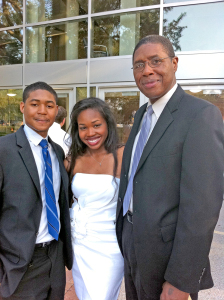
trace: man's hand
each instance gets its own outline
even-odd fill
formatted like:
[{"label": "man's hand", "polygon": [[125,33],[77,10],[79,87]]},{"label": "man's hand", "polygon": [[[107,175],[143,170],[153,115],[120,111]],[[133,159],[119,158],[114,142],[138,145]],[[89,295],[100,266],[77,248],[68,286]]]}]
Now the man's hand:
[{"label": "man's hand", "polygon": [[189,294],[189,293],[184,292],[176,288],[166,281],[163,285],[163,290],[161,295],[160,296],[160,300],[188,300]]}]

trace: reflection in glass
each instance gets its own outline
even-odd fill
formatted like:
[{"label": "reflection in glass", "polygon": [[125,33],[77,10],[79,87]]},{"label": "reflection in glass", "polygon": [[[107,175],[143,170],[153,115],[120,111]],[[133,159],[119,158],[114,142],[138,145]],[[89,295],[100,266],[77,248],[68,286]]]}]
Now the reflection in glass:
[{"label": "reflection in glass", "polygon": [[76,90],[76,102],[78,102],[83,99],[87,98],[87,87],[77,87]]},{"label": "reflection in glass", "polygon": [[94,13],[106,11],[117,10],[122,9],[139,7],[144,6],[155,5],[160,3],[160,1],[158,0],[105,0],[92,0],[92,12]]},{"label": "reflection in glass", "polygon": [[224,19],[223,15],[224,9],[224,2],[217,3],[213,3],[196,5],[173,7],[164,8],[164,22],[163,35],[170,39],[174,46],[175,50],[186,51],[214,50],[223,51],[224,49]]},{"label": "reflection in glass", "polygon": [[20,25],[23,23],[23,0],[11,1],[13,0],[0,0],[0,28],[13,26]]},{"label": "reflection in glass", "polygon": [[224,89],[199,89],[196,87],[197,88],[193,88],[190,90],[189,90],[184,91],[191,95],[208,101],[217,106],[220,110],[224,120]]},{"label": "reflection in glass", "polygon": [[22,60],[23,48],[23,33],[22,29],[14,29],[16,30],[0,31],[0,65],[17,64],[18,64],[22,63],[23,59]]},{"label": "reflection in glass", "polygon": [[6,90],[0,90],[0,136],[3,136],[10,133],[16,132],[22,124],[23,120],[23,116],[21,112],[20,111],[20,103],[22,100],[22,93],[23,93],[22,89],[10,89]]},{"label": "reflection in glass", "polygon": [[26,23],[32,23],[45,21],[63,18],[76,16],[88,14],[88,0],[66,0],[68,1],[60,0],[27,0],[26,3],[27,12],[26,15]]},{"label": "reflection in glass", "polygon": [[57,91],[56,89],[57,94],[58,98],[58,103],[57,101],[58,106],[61,106],[65,108],[67,112],[67,116],[65,122],[65,123],[61,128],[66,131],[68,129],[69,125],[69,116],[70,118],[69,113],[69,93],[67,93],[57,92]]},{"label": "reflection in glass", "polygon": [[139,107],[140,92],[135,91],[137,92],[130,91],[132,92],[106,92],[105,95],[105,100],[109,105],[114,115],[116,120],[119,137],[119,142],[124,144],[126,143],[132,127],[134,120],[134,116]]},{"label": "reflection in glass", "polygon": [[59,23],[49,25],[32,27],[28,27],[26,33],[26,62],[33,62],[31,63],[40,62],[68,60],[86,58],[87,56],[87,28],[88,30],[87,20],[83,20],[81,21],[75,21]]},{"label": "reflection in glass", "polygon": [[142,12],[124,14],[93,18],[93,42],[91,52],[91,57],[113,56],[124,55],[131,55],[133,51],[135,46],[141,38],[147,35],[152,34],[159,34],[159,9],[155,9]]},{"label": "reflection in glass", "polygon": [[96,97],[96,87],[90,87],[90,97]]}]

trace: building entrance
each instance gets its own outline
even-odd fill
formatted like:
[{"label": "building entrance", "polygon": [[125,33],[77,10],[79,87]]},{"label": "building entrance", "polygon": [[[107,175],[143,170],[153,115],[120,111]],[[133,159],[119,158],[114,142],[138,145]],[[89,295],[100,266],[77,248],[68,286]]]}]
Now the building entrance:
[{"label": "building entrance", "polygon": [[58,100],[58,106],[61,106],[65,108],[67,112],[67,117],[65,123],[62,128],[62,129],[66,131],[68,129],[70,120],[70,114],[73,107],[75,103],[74,102],[73,94],[73,90],[64,90],[55,88],[56,94],[57,92]]},{"label": "building entrance", "polygon": [[143,94],[141,94],[137,87],[129,87],[125,88],[105,88],[99,89],[99,98],[103,100],[108,103],[110,107],[114,114],[117,123],[117,127],[119,135],[120,142],[125,144],[126,143],[132,127],[134,120],[134,116],[136,112],[142,104],[144,104],[147,100]]}]

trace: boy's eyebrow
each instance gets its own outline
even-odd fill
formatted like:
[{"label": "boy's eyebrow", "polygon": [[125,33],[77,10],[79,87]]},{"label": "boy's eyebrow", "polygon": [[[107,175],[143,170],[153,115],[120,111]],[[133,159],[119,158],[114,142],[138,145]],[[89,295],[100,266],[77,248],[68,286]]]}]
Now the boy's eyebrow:
[{"label": "boy's eyebrow", "polygon": [[[40,100],[38,99],[34,99],[36,98],[30,100],[31,102],[35,101],[40,102]],[[47,103],[56,103],[54,101],[50,100],[46,100]]]}]

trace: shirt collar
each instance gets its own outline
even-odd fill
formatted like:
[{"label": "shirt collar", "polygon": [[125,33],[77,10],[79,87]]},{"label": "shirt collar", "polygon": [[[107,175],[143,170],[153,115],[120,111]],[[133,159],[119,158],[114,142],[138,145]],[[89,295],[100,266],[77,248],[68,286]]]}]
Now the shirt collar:
[{"label": "shirt collar", "polygon": [[56,129],[61,129],[61,127],[59,123],[55,122],[54,122],[52,126],[49,128],[56,128],[54,129],[58,128]]},{"label": "shirt collar", "polygon": [[[43,138],[42,136],[37,133],[28,126],[25,123],[24,127],[24,131],[28,140],[32,142],[35,146],[38,146],[41,141]],[[48,135],[45,139],[48,141]]]},{"label": "shirt collar", "polygon": [[[155,114],[157,119],[159,118],[163,110],[170,99],[176,90],[177,88],[177,83],[175,83],[175,85],[163,96],[159,99],[153,104],[152,105],[153,111]],[[151,105],[150,98],[147,107],[150,105]]]}]

